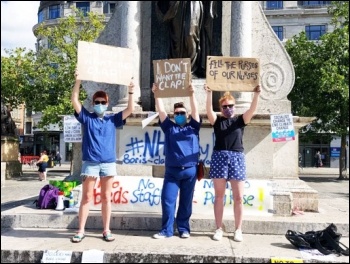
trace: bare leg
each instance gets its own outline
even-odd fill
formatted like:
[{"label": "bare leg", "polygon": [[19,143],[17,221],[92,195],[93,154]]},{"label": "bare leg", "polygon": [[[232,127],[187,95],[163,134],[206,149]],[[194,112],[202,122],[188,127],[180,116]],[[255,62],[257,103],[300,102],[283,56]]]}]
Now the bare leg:
[{"label": "bare leg", "polygon": [[104,232],[108,232],[110,231],[110,227],[111,207],[111,198],[112,186],[114,177],[108,176],[107,177],[103,177],[100,179],[101,185],[101,200],[102,204],[101,211],[102,215]]},{"label": "bare leg", "polygon": [[79,229],[77,233],[82,234],[84,234],[86,221],[89,214],[89,210],[90,204],[93,198],[93,190],[96,180],[96,178],[92,177],[86,177],[83,179],[82,188],[82,199],[80,204],[79,213]]},{"label": "bare leg", "polygon": [[232,180],[230,181],[233,194],[234,202],[234,213],[235,229],[241,229],[242,225],[243,207],[243,197],[244,185],[244,181],[240,181]]},{"label": "bare leg", "polygon": [[224,200],[226,185],[226,180],[224,179],[213,179],[215,194],[214,208],[214,212],[215,220],[217,228],[218,229],[222,227],[222,223],[224,207]]}]

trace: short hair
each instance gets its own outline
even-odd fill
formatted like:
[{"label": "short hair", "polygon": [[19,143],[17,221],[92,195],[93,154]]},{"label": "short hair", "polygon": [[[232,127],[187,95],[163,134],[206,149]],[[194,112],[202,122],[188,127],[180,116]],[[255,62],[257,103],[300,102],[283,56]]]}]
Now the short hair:
[{"label": "short hair", "polygon": [[185,108],[186,110],[186,107],[185,107],[183,102],[177,102],[179,103],[175,103],[174,106],[174,110],[178,108]]},{"label": "short hair", "polygon": [[102,91],[97,91],[93,96],[93,101],[95,101],[95,99],[101,97],[99,98],[104,98],[108,103],[108,96],[106,92]]},{"label": "short hair", "polygon": [[235,99],[234,97],[231,93],[227,91],[228,92],[225,92],[223,96],[219,99],[219,104],[221,107],[222,102],[226,100],[233,100],[235,103]]}]

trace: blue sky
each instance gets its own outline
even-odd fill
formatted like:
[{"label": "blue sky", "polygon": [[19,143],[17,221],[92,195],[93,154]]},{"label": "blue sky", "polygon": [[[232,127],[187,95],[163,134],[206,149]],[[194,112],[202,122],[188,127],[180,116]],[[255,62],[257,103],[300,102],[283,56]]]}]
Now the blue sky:
[{"label": "blue sky", "polygon": [[37,14],[40,3],[40,1],[1,1],[1,55],[5,57],[4,49],[13,49],[17,47],[25,47],[28,49],[35,49],[35,43],[36,39],[32,31],[33,26],[37,23]]}]

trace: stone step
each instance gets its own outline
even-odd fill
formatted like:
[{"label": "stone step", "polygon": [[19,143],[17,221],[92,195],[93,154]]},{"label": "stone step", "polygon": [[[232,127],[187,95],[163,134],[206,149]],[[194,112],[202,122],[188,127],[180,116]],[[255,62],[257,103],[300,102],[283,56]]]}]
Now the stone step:
[{"label": "stone step", "polygon": [[[326,255],[320,255],[316,249],[311,252],[296,249],[283,235],[243,234],[243,242],[234,242],[232,233],[225,233],[221,241],[212,241],[212,232],[191,232],[191,238],[183,239],[178,236],[161,239],[152,239],[153,231],[126,230],[118,230],[113,232],[116,239],[112,242],[106,242],[102,240],[101,230],[87,230],[85,239],[80,243],[71,243],[70,239],[74,233],[71,229],[56,229],[52,228],[46,229],[41,228],[7,229],[2,228],[1,263],[40,263],[44,253],[54,252],[58,255],[65,251],[71,254],[70,263],[82,263],[82,256],[94,250],[103,251],[104,255],[104,263],[271,263],[273,258],[277,259],[277,263],[287,263],[293,260],[301,260],[305,263],[349,263],[349,256]],[[349,247],[349,238],[343,237],[340,241]],[[88,261],[83,263],[92,263]]]},{"label": "stone step", "polygon": [[[320,199],[320,211],[316,213],[314,212],[295,212],[295,216],[287,216],[245,215],[242,228],[244,233],[249,234],[284,235],[288,229],[303,232],[314,230],[320,230],[332,223],[336,224],[339,232],[344,236],[349,236],[349,216],[348,203],[344,203],[344,199],[338,198],[324,200]],[[78,208],[68,209],[61,211],[36,209],[31,201],[26,204],[3,211],[1,215],[1,228],[43,228],[78,229]],[[161,213],[125,212],[112,212],[110,226],[111,230],[127,230],[132,231],[143,230],[156,232],[160,230],[161,226]],[[213,232],[216,228],[213,214],[192,214],[190,225],[193,232]],[[100,211],[91,211],[86,224],[86,229],[95,229],[102,228],[102,220]],[[227,232],[234,232],[234,226],[233,215],[228,215],[224,214],[224,230]]]}]

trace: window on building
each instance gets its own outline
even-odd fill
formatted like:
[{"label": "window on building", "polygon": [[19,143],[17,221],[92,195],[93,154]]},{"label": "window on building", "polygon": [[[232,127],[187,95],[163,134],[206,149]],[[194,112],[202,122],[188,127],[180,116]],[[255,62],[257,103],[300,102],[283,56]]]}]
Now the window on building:
[{"label": "window on building", "polygon": [[305,7],[319,7],[326,6],[331,4],[331,1],[298,1],[298,6]]},{"label": "window on building", "polygon": [[103,8],[103,13],[106,14],[110,14],[114,13],[116,6],[116,4],[114,3],[109,3],[105,1]]},{"label": "window on building", "polygon": [[53,5],[49,6],[49,19],[55,19],[60,17],[60,5]]},{"label": "window on building", "polygon": [[84,16],[87,16],[87,13],[90,12],[90,2],[77,2],[76,4],[76,8],[83,12]]},{"label": "window on building", "polygon": [[44,10],[40,10],[42,11],[39,11],[38,16],[38,23],[39,23],[43,22],[45,18],[44,15]]},{"label": "window on building", "polygon": [[319,40],[321,36],[325,34],[326,32],[326,26],[324,25],[314,25],[310,26],[306,26],[305,29],[308,40]]},{"label": "window on building", "polygon": [[283,1],[266,1],[266,9],[283,9]]},{"label": "window on building", "polygon": [[282,41],[284,37],[283,30],[283,26],[272,26],[272,28],[279,39],[280,40]]},{"label": "window on building", "polygon": [[25,125],[25,134],[32,134],[32,122],[26,122]]}]

